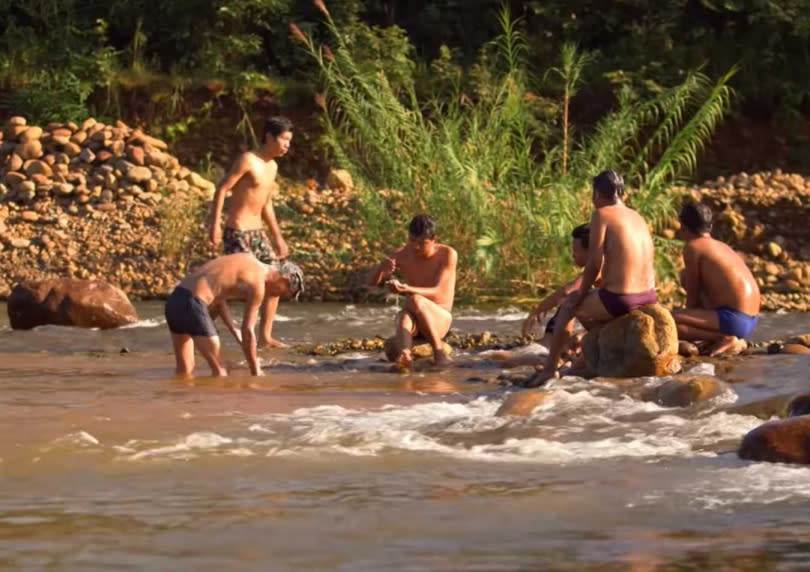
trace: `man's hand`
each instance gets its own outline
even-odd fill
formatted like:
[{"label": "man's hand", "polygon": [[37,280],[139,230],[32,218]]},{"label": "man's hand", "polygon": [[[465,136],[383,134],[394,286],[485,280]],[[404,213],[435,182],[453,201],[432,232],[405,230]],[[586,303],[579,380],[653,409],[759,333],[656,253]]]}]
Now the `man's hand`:
[{"label": "man's hand", "polygon": [[396,264],[396,260],[392,258],[385,258],[380,265],[380,269],[385,276],[393,274],[396,270],[397,265]]},{"label": "man's hand", "polygon": [[405,294],[409,293],[410,289],[408,285],[401,282],[397,280],[391,280],[386,284],[391,292],[399,294]]},{"label": "man's hand", "polygon": [[222,239],[222,233],[220,225],[216,224],[212,224],[209,230],[209,237],[211,241],[214,246],[218,246]]},{"label": "man's hand", "polygon": [[289,255],[289,248],[283,238],[279,237],[277,241],[277,245],[276,252],[277,256],[281,259],[286,259]]}]

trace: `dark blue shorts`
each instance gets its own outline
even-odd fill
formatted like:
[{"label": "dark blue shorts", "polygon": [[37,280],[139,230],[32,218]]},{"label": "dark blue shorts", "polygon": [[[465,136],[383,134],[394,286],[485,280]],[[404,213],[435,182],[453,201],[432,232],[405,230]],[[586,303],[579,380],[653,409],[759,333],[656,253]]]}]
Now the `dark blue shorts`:
[{"label": "dark blue shorts", "polygon": [[753,330],[757,324],[759,317],[750,315],[724,306],[720,306],[715,309],[718,319],[720,331],[727,335],[732,335],[741,338],[747,337]]},{"label": "dark blue shorts", "polygon": [[169,329],[173,333],[193,336],[212,337],[218,336],[218,332],[211,317],[207,306],[203,301],[196,297],[186,288],[177,286],[166,301],[165,310],[165,315]]}]

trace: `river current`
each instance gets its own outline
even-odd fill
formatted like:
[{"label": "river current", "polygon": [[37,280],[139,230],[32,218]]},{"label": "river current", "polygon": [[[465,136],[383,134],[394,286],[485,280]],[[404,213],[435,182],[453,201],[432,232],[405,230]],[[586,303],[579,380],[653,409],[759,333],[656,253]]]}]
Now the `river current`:
[{"label": "river current", "polygon": [[[2,568],[229,570],[806,570],[810,559],[810,468],[741,461],[735,451],[743,435],[763,421],[752,416],[728,413],[729,405],[810,389],[810,355],[755,356],[722,363],[716,374],[733,382],[733,391],[690,408],[666,408],[632,399],[602,382],[568,378],[556,385],[553,398],[526,417],[494,416],[512,389],[467,379],[497,371],[489,361],[472,368],[408,374],[384,373],[376,353],[312,359],[291,349],[261,351],[266,376],[250,378],[235,343],[225,337],[225,354],[237,367],[228,379],[208,379],[205,364],[198,361],[199,378],[190,383],[172,379],[173,357],[160,303],[141,303],[139,323],[113,332],[44,327],[23,333],[9,330],[4,306],[0,306],[0,561]],[[341,338],[389,334],[395,307],[283,303],[274,334],[291,344],[315,344]],[[524,311],[509,309],[460,309],[453,327],[462,332],[517,333]],[[807,314],[767,315],[757,333],[758,340],[810,331]],[[705,363],[700,370],[711,374],[716,367]]]}]

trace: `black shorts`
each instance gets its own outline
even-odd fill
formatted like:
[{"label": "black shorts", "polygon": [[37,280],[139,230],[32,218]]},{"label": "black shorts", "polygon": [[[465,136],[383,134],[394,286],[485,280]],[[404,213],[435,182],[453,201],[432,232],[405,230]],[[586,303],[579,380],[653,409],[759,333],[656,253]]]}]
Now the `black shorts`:
[{"label": "black shorts", "polygon": [[545,328],[545,333],[548,334],[550,333],[553,334],[556,325],[556,321],[558,317],[560,311],[560,307],[558,307],[554,314],[548,321]]},{"label": "black shorts", "polygon": [[206,337],[217,337],[218,333],[210,314],[207,306],[203,301],[196,297],[186,288],[177,286],[166,301],[165,310],[165,315],[168,327],[172,333]]}]

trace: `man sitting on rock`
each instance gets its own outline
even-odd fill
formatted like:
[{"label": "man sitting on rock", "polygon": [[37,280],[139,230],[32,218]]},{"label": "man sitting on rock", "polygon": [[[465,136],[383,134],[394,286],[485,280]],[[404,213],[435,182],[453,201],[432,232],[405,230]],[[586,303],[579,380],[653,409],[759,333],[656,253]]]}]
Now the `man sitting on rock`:
[{"label": "man sitting on rock", "polygon": [[[261,261],[267,264],[278,265],[278,260],[286,258],[290,251],[282,236],[276,217],[272,200],[278,186],[275,181],[278,169],[275,159],[286,154],[291,144],[293,127],[291,121],[284,117],[272,117],[267,121],[264,134],[264,145],[261,152],[246,152],[239,157],[218,187],[213,198],[210,237],[213,244],[218,245],[223,238],[220,220],[226,193],[231,191],[231,198],[227,214],[224,235],[224,253],[251,252]],[[260,345],[268,347],[287,347],[284,343],[272,338],[272,328],[279,301],[277,296],[268,296],[262,305]],[[265,223],[269,227],[275,246],[275,251],[264,227]]]},{"label": "man sitting on rock", "polygon": [[[559,307],[568,295],[579,289],[584,275],[580,273],[575,279],[559,287],[554,293],[543,300],[537,306],[527,317],[523,323],[521,332],[524,337],[529,337],[532,331],[552,308],[558,308],[546,324],[543,338],[539,341],[543,346],[548,347],[553,336],[554,329],[559,313]],[[587,261],[590,232],[588,224],[576,226],[572,232],[571,254],[575,265],[580,268],[584,267]],[[599,285],[598,278],[595,285]]]},{"label": "man sitting on rock", "polygon": [[744,340],[757,325],[760,306],[760,292],[754,276],[740,256],[726,244],[711,237],[712,213],[709,207],[697,202],[689,202],[682,209],[679,216],[681,237],[685,242],[683,254],[685,268],[682,274],[682,282],[687,294],[686,309],[673,312],[680,340],[708,342],[711,355],[744,349]]},{"label": "man sitting on rock", "polygon": [[[545,367],[529,380],[527,386],[538,386],[559,375],[558,362],[570,335],[575,317],[588,329],[603,324],[643,306],[656,303],[653,241],[645,219],[623,203],[624,182],[621,176],[612,169],[597,175],[593,180],[592,200],[596,210],[591,217],[588,256],[579,289],[567,297],[559,312]],[[601,270],[601,288],[591,290]]]},{"label": "man sitting on rock", "polygon": [[457,254],[453,248],[436,242],[436,224],[430,216],[422,214],[415,217],[410,221],[408,242],[385,259],[373,273],[372,284],[377,285],[384,279],[390,278],[394,272],[400,271],[405,283],[395,279],[387,282],[388,287],[392,292],[406,295],[405,308],[396,315],[396,330],[393,352],[397,366],[402,369],[409,369],[413,362],[411,351],[414,335],[426,338],[433,350],[435,366],[447,366],[452,361],[444,354],[442,341],[451,327],[456,276]]},{"label": "man sitting on rock", "polygon": [[[249,253],[239,253],[220,257],[205,263],[177,285],[167,300],[165,307],[165,315],[172,339],[176,360],[176,375],[191,376],[194,368],[194,351],[196,347],[207,361],[214,376],[226,376],[227,372],[220,356],[220,340],[209,309],[221,315],[226,325],[241,346],[252,374],[258,376],[262,373],[257,360],[257,346],[254,330],[260,305],[266,296],[297,296],[303,289],[303,276],[301,271],[294,263],[286,262],[277,267],[265,264]],[[227,298],[245,298],[244,313],[241,332],[237,332],[227,305]]]}]

